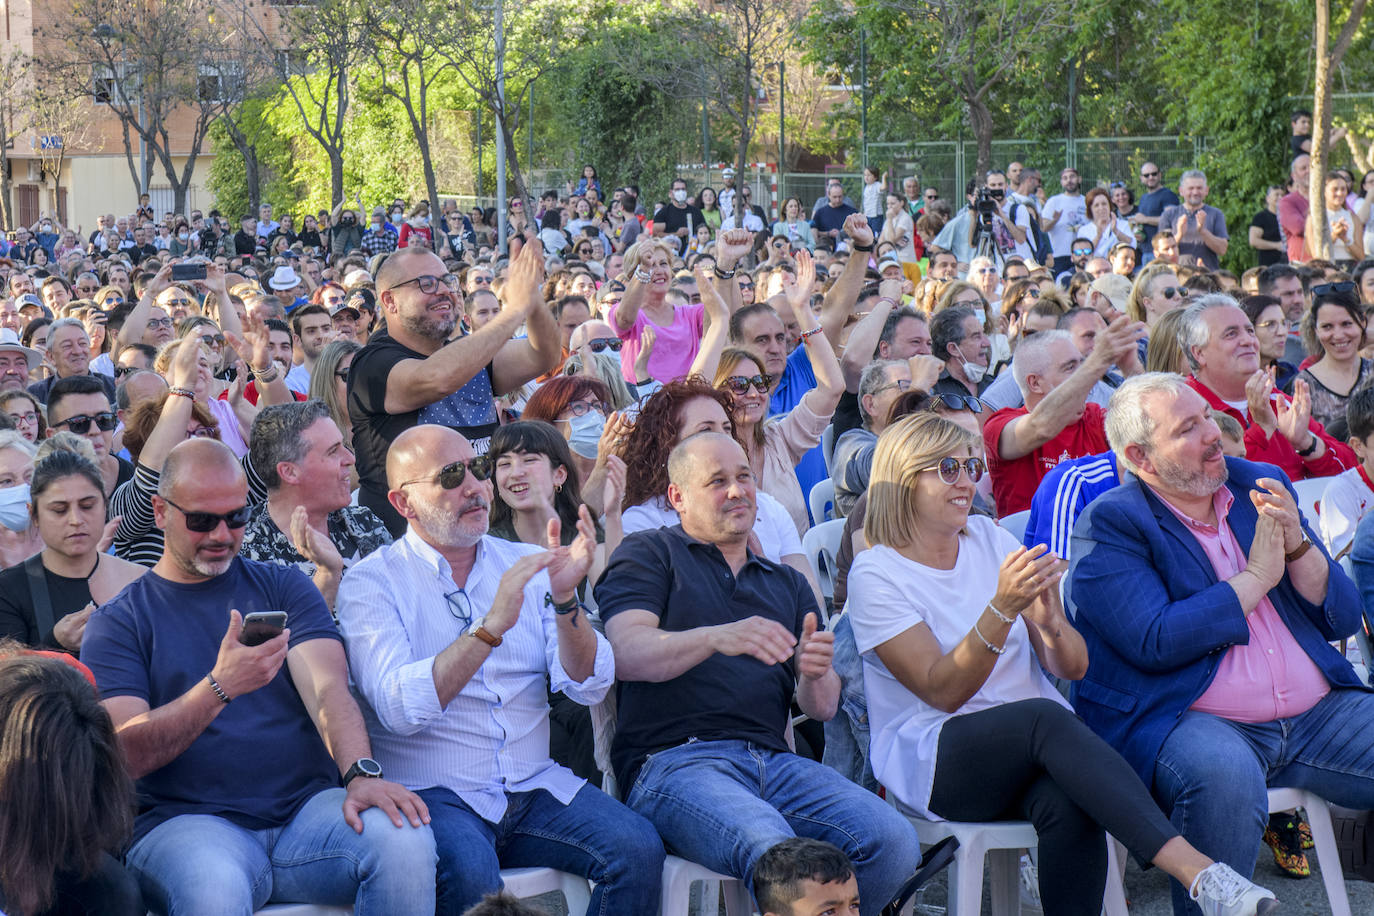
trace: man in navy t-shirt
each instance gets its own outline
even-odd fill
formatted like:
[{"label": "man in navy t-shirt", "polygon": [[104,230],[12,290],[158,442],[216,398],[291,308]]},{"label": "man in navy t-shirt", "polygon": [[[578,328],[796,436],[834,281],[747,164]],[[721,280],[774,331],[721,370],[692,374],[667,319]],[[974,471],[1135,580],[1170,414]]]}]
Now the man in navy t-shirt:
[{"label": "man in navy t-shirt", "polygon": [[[246,479],[234,454],[216,439],[191,439],[173,448],[163,468],[153,510],[165,536],[165,552],[153,569],[92,615],[83,642],[82,660],[92,669],[137,785],[140,805],[127,864],[140,881],[146,904],[155,913],[251,912],[271,902],[355,904],[360,911],[405,914],[434,911],[436,851],[424,802],[403,787],[385,780],[372,754],[361,714],[349,691],[347,667],[339,635],[319,592],[300,571],[237,557],[248,515]],[[285,611],[288,628],[254,647],[241,643],[244,616],[261,611]]]}]

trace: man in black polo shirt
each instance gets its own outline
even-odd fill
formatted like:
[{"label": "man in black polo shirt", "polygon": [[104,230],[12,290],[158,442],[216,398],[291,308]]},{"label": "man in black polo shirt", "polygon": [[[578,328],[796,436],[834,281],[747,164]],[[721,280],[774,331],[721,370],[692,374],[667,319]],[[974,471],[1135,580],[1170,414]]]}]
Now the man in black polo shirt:
[{"label": "man in black polo shirt", "polygon": [[686,180],[676,177],[672,183],[669,203],[654,213],[653,218],[657,233],[663,236],[676,236],[674,243],[678,245],[678,252],[684,252],[688,241],[699,226],[705,221],[699,209],[688,201]]},{"label": "man in black polo shirt", "polygon": [[909,823],[875,796],[826,767],[789,752],[785,732],[793,693],[808,716],[825,721],[835,715],[840,683],[831,665],[832,635],[817,631],[816,603],[802,575],[749,552],[746,544],[756,516],[756,485],[745,451],[728,435],[707,432],[687,438],[670,454],[668,498],[682,524],[627,536],[594,591],[617,662],[618,727],[611,758],[627,804],[654,824],[668,847],[689,860],[752,884],[754,866],[766,850],[798,833],[839,845],[856,866],[865,916],[878,913],[917,866],[919,845]]},{"label": "man in black polo shirt", "polygon": [[[560,330],[540,294],[543,277],[543,251],[536,239],[523,248],[512,239],[512,257],[504,295],[507,307],[480,330],[447,343],[455,329],[460,310],[456,281],[440,259],[427,248],[407,248],[390,255],[376,274],[377,302],[388,323],[385,331],[377,332],[353,358],[347,384],[347,403],[353,425],[353,443],[360,480],[359,504],[376,512],[396,538],[406,531],[405,521],[387,501],[386,458],[390,442],[411,426],[428,423],[449,426],[466,436],[478,454],[484,454],[498,420],[493,399],[557,367],[562,356]],[[528,337],[511,339],[523,323]]]}]

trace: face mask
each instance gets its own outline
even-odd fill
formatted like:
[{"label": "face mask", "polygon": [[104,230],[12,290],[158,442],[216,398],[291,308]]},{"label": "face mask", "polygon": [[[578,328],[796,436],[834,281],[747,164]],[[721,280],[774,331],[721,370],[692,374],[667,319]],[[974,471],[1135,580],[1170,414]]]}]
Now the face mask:
[{"label": "face mask", "polygon": [[987,371],[986,367],[971,363],[965,360],[962,364],[964,373],[969,382],[976,385],[981,381]]},{"label": "face mask", "polygon": [[24,531],[28,529],[30,518],[28,507],[30,496],[30,488],[28,484],[20,484],[9,488],[0,489],[0,525],[11,531]]},{"label": "face mask", "polygon": [[569,446],[574,453],[583,458],[596,459],[598,452],[599,441],[607,420],[597,410],[588,410],[584,415],[573,417],[570,421],[570,430],[568,440]]},{"label": "face mask", "polygon": [[188,240],[188,233],[182,232],[177,234],[178,240],[183,242]]},{"label": "face mask", "polygon": [[40,227],[40,232],[47,234],[52,234],[52,227],[49,225],[44,225]]},{"label": "face mask", "polygon": [[379,229],[383,226],[383,222],[381,219],[377,219],[372,221],[372,225],[373,229]]},{"label": "face mask", "polygon": [[412,220],[412,225],[421,228],[429,226],[429,218],[426,216],[418,216]]},{"label": "face mask", "polygon": [[974,312],[980,324],[986,324],[986,310],[977,307]]},{"label": "face mask", "polygon": [[685,202],[687,198],[687,190],[680,189],[673,191],[673,199],[680,203]]},{"label": "face mask", "polygon": [[396,210],[398,211],[392,211],[391,216],[393,220],[397,220],[399,221],[402,215],[402,211]]}]

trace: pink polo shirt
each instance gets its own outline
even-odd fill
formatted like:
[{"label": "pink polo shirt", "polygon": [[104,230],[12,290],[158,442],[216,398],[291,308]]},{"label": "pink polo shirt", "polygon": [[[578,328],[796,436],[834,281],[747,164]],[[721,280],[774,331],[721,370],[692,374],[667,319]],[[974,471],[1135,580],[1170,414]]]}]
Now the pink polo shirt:
[{"label": "pink polo shirt", "polygon": [[[1190,709],[1241,722],[1259,723],[1295,716],[1310,709],[1331,690],[1323,673],[1298,644],[1266,594],[1246,620],[1251,634],[1248,644],[1230,646],[1220,663],[1214,679]],[[1247,564],[1247,555],[1226,520],[1235,497],[1225,485],[1215,493],[1213,503],[1218,525],[1210,526],[1185,516],[1166,500],[1160,500],[1185,525],[1201,547],[1221,582],[1241,572]]]}]

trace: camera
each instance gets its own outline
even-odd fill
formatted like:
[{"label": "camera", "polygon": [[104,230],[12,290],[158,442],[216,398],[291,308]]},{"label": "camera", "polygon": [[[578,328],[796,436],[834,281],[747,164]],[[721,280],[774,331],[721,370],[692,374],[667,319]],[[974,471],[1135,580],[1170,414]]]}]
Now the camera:
[{"label": "camera", "polygon": [[1000,209],[1000,201],[985,184],[977,190],[973,208],[981,215],[990,216]]}]

